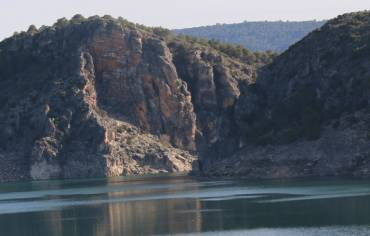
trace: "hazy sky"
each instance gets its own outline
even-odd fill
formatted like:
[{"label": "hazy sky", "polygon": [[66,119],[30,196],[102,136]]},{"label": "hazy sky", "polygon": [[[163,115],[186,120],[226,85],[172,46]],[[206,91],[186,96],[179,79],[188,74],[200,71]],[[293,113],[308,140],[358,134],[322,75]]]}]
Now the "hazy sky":
[{"label": "hazy sky", "polygon": [[269,20],[297,20],[328,19],[342,13],[361,10],[370,9],[370,0],[0,0],[0,39],[10,36],[15,31],[26,30],[31,23],[37,26],[53,24],[56,19],[63,17],[69,18],[78,12],[85,16],[109,14],[116,17],[121,16],[131,21],[151,26],[162,26],[168,28],[179,28],[213,24],[218,23],[231,23],[244,21]]}]

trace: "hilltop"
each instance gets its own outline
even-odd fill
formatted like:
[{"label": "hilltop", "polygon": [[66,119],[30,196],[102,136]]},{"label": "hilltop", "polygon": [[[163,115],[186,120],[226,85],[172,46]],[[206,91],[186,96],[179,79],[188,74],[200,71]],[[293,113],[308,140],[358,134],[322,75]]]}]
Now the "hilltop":
[{"label": "hilltop", "polygon": [[201,38],[217,40],[226,43],[238,45],[242,45],[247,48],[253,51],[267,51],[282,52],[301,39],[309,33],[325,24],[327,21],[258,21],[256,22],[247,22],[232,24],[220,24],[208,26],[180,29],[174,30],[175,33],[182,35],[187,35]]}]

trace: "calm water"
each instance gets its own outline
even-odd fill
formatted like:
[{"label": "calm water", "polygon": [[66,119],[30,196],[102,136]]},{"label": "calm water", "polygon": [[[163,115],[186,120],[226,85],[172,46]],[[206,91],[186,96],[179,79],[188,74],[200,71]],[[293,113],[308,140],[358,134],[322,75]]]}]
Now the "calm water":
[{"label": "calm water", "polygon": [[84,180],[0,184],[0,236],[25,235],[29,236],[52,235],[84,236],[127,235],[202,235],[299,236],[320,236],[325,235],[334,236],[351,235],[355,236],[370,235],[370,181],[336,180],[251,182],[235,180],[209,180],[184,177],[147,177],[143,178],[124,178]]}]

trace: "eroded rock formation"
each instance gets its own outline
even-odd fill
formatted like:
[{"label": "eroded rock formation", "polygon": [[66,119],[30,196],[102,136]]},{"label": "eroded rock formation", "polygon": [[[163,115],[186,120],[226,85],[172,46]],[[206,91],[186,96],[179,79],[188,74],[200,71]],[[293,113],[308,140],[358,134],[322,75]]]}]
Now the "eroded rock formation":
[{"label": "eroded rock formation", "polygon": [[0,180],[67,178],[130,175],[169,172],[198,172],[214,175],[234,175],[261,178],[349,175],[354,176],[370,176],[370,69],[369,43],[370,15],[367,11],[338,17],[312,33],[270,63],[272,54],[252,53],[240,47],[176,36],[161,28],[149,28],[106,16],[86,19],[78,15],[69,21],[62,19],[52,26],[39,29],[33,27],[0,43]]},{"label": "eroded rock formation", "polygon": [[[166,39],[147,29],[108,17],[93,17],[87,20],[77,16],[69,22],[59,21],[53,26],[38,31],[34,29],[3,41],[0,47],[0,80],[2,91],[0,98],[1,107],[0,116],[1,161],[5,169],[1,170],[1,179],[39,179],[129,175],[164,172],[187,172],[198,169],[197,154],[201,146],[206,153],[212,145],[230,135],[231,123],[231,108],[239,95],[238,80],[251,80],[252,69],[227,57],[208,47],[193,45],[178,39]],[[231,75],[232,71],[238,74],[237,78]],[[227,68],[225,62],[231,65]]]}]

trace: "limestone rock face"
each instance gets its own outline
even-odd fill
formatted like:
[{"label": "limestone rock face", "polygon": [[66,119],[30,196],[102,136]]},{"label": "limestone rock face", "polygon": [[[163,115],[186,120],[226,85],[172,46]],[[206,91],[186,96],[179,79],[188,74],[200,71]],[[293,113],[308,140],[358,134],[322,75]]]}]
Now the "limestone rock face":
[{"label": "limestone rock face", "polygon": [[164,41],[136,30],[123,28],[118,24],[114,24],[108,29],[104,28],[94,34],[86,49],[89,53],[90,60],[93,71],[99,106],[106,111],[109,115],[118,119],[127,121],[153,134],[163,137],[176,147],[195,151],[195,116],[190,94],[187,90],[186,84],[178,78],[177,72],[172,60],[172,55]]},{"label": "limestone rock face", "polygon": [[[208,47],[198,47],[176,38],[170,40],[148,29],[108,17],[93,17],[87,20],[79,16],[66,23],[62,20],[51,27],[30,31],[3,41],[0,45],[0,174],[1,180],[66,178],[104,176],[135,175],[153,173],[198,171],[198,152],[209,153],[215,143],[226,142],[233,126],[231,109],[239,95],[238,82],[251,80],[252,72],[242,71],[246,67],[251,68],[233,60]],[[183,49],[188,65],[179,62],[178,47]]]},{"label": "limestone rock face", "polygon": [[192,95],[192,101],[197,119],[197,131],[196,141],[199,152],[209,156],[213,159],[217,159],[217,157],[224,157],[235,151],[238,145],[238,134],[233,115],[234,106],[240,95],[239,86],[242,83],[251,83],[253,79],[253,72],[254,68],[250,65],[240,64],[234,61],[226,61],[225,58],[212,52],[190,48],[185,45],[173,42],[170,46],[174,56],[174,60],[179,76],[187,83],[189,91]]},{"label": "limestone rock face", "polygon": [[[179,79],[168,48],[164,42],[139,30],[124,28],[115,20],[95,19],[82,24],[73,24],[63,28],[54,27],[48,28],[39,33],[9,39],[1,43],[1,65],[0,80],[2,91],[0,100],[1,106],[0,115],[1,163],[7,163],[1,171],[3,180],[26,178],[39,179],[129,175],[165,172],[187,172],[197,169],[197,157],[189,152],[195,150],[195,117],[190,95],[184,82]],[[9,161],[13,157],[14,162]]]}]

